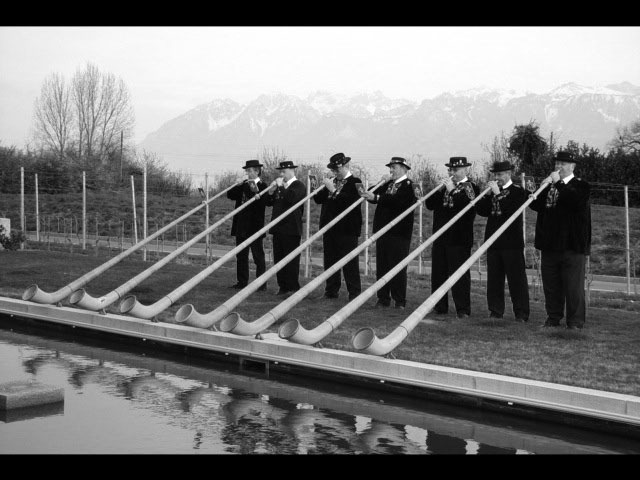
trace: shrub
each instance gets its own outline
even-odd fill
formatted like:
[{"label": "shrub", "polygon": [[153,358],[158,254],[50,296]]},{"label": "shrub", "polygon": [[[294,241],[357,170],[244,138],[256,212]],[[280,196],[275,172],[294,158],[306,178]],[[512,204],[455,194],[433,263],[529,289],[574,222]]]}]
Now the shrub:
[{"label": "shrub", "polygon": [[23,232],[18,230],[12,229],[9,236],[6,235],[4,227],[0,224],[0,243],[4,249],[9,250],[16,250],[20,248],[20,244],[26,240],[26,237]]}]

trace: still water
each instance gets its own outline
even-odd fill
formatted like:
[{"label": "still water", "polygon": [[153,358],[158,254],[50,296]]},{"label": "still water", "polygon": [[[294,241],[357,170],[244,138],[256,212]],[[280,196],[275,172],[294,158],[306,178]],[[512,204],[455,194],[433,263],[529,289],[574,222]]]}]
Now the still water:
[{"label": "still water", "polygon": [[0,383],[15,380],[30,380],[65,388],[64,403],[0,412],[0,454],[426,454],[587,454],[640,453],[640,442],[566,427],[397,396],[311,379],[243,371],[227,364],[119,344],[117,338],[106,340],[7,325],[0,316]]}]

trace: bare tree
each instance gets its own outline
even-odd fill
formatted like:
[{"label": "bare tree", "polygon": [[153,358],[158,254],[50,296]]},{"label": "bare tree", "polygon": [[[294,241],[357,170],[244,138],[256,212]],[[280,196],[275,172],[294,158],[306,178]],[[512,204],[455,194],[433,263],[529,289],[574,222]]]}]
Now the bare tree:
[{"label": "bare tree", "polygon": [[88,63],[84,69],[78,69],[74,75],[72,82],[73,98],[77,116],[79,155],[89,159],[95,158],[103,162],[113,155],[119,145],[120,131],[126,139],[131,138],[134,121],[134,116],[129,93],[125,83],[110,73],[101,73],[95,65]]},{"label": "bare tree", "polygon": [[134,119],[133,109],[131,104],[129,91],[122,79],[116,79],[113,74],[108,74],[102,76],[102,109],[101,114],[98,118],[98,137],[99,141],[98,154],[102,160],[113,155],[119,145],[120,132],[125,132],[124,137],[129,138],[133,129]]},{"label": "bare tree", "polygon": [[[98,71],[96,67],[88,63],[85,72],[78,68],[72,79],[72,96],[76,112],[78,143],[78,157],[83,159],[83,152],[85,156],[90,156],[91,152],[92,140],[90,135],[87,140],[85,132],[87,129],[87,125],[91,124],[89,119],[90,113],[90,106],[95,95],[93,91],[95,90],[97,82]],[[85,150],[85,145],[89,146]]]},{"label": "bare tree", "polygon": [[70,93],[61,74],[55,73],[46,78],[41,88],[41,94],[35,100],[34,119],[35,142],[39,147],[53,150],[61,160],[64,156],[65,151],[72,141],[73,131],[73,110],[70,98]]},{"label": "bare tree", "polygon": [[617,137],[609,143],[615,149],[619,149],[627,153],[640,153],[640,119],[639,119],[624,127],[616,129]]},{"label": "bare tree", "polygon": [[508,161],[515,165],[519,164],[518,157],[509,149],[510,139],[506,137],[505,132],[501,131],[500,135],[495,137],[490,145],[485,144],[481,144],[483,148],[489,155],[490,161],[484,165],[484,170],[477,175],[487,180],[490,178],[490,168],[494,162],[501,162]]},{"label": "bare tree", "polygon": [[416,154],[411,156],[411,176],[416,183],[423,182],[423,187],[427,190],[434,188],[437,183],[441,180],[441,176],[439,175],[435,164],[422,154]]}]

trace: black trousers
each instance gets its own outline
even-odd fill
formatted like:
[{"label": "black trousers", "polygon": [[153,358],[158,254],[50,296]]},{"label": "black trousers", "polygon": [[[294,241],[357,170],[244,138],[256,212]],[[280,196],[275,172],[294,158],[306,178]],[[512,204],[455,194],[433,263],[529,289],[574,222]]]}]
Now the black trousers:
[{"label": "black trousers", "polygon": [[[435,242],[432,248],[431,285],[431,292],[432,294],[470,257],[471,247],[459,246],[450,246]],[[458,315],[465,314],[471,315],[470,287],[471,283],[470,270],[467,270],[457,282],[452,286],[451,291],[454,304]],[[448,313],[448,291],[435,305],[434,310],[439,313]]]},{"label": "black trousers", "polygon": [[[324,270],[327,270],[342,258],[355,249],[358,245],[358,237],[353,235],[333,234],[329,231],[323,235],[324,265]],[[359,263],[359,257],[357,256],[348,262],[339,270],[326,279],[325,293],[331,295],[337,295],[341,286],[341,272],[344,277],[347,290],[351,296],[358,295],[361,293],[361,285]]]},{"label": "black trousers", "polygon": [[[277,281],[280,290],[287,291],[295,291],[300,288],[299,279],[300,253],[276,273]],[[276,264],[294,250],[300,245],[301,236],[292,235],[273,234],[273,249],[274,261]]]},{"label": "black trousers", "polygon": [[524,254],[522,247],[514,249],[487,249],[487,268],[488,272],[487,287],[487,300],[489,311],[500,316],[504,315],[505,305],[504,285],[506,276],[514,314],[517,319],[528,320],[529,316],[529,295]]},{"label": "black trousers", "polygon": [[[247,285],[249,280],[249,251],[251,251],[254,262],[256,266],[256,278],[263,274],[265,271],[265,255],[263,247],[263,237],[257,239],[241,251],[236,255],[237,269],[237,282],[242,285]],[[236,246],[239,245],[252,235],[238,235],[236,238]]]},{"label": "black trousers", "polygon": [[564,316],[566,306],[566,320],[567,326],[573,326],[582,327],[585,322],[585,293],[584,289],[585,255],[570,251],[560,252],[542,251],[541,268],[542,281],[545,298],[545,307],[549,323],[557,325]]},{"label": "black trousers", "polygon": [[[376,241],[376,280],[380,279],[395,266],[408,256],[411,239],[396,235],[385,234]],[[397,305],[406,305],[407,269],[405,265],[393,278],[377,291],[377,297],[381,303],[389,304],[392,297]]]}]

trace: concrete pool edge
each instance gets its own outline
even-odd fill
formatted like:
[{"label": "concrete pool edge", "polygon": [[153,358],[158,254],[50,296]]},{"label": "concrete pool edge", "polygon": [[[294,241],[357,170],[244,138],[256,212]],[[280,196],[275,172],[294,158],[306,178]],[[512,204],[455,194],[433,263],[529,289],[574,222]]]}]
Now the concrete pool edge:
[{"label": "concrete pool edge", "polygon": [[290,365],[304,369],[321,370],[328,374],[365,378],[383,387],[385,383],[463,395],[516,407],[520,406],[623,424],[636,429],[640,427],[640,397],[564,385],[401,360],[384,358],[354,352],[298,345],[270,336],[262,340],[187,326],[145,320],[114,314],[104,315],[80,309],[39,304],[0,296],[0,314],[49,322],[164,343],[237,356],[243,360]]}]

